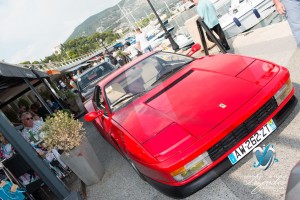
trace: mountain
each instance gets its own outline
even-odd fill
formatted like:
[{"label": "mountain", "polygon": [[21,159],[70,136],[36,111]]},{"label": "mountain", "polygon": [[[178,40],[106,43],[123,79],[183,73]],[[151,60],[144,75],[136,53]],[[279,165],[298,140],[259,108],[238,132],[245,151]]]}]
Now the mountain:
[{"label": "mountain", "polygon": [[[134,21],[138,21],[143,18],[152,13],[152,11],[147,1],[145,0],[123,0],[119,2],[119,6],[122,8],[122,13],[118,6],[118,5],[108,8],[98,13],[87,18],[84,22],[77,26],[73,32],[67,40],[77,38],[81,36],[86,36],[91,35],[97,31],[103,31],[109,29],[113,29],[119,26],[128,26],[128,19],[133,25]],[[157,11],[164,9],[168,9],[166,5],[172,6],[174,2],[178,2],[178,0],[162,0],[164,1],[151,0],[151,2]],[[124,16],[125,13],[127,13],[127,20]]]}]

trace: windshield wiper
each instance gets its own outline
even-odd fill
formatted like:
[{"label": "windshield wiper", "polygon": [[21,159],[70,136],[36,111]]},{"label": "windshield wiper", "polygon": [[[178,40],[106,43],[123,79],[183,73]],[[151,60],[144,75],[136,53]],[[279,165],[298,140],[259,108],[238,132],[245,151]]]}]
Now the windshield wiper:
[{"label": "windshield wiper", "polygon": [[130,98],[137,97],[147,92],[147,90],[144,90],[144,91],[133,94],[127,94],[123,96],[111,105],[113,107],[122,102]]},{"label": "windshield wiper", "polygon": [[157,76],[157,80],[150,85],[152,86],[159,82],[163,79],[167,77],[183,67],[183,65],[179,66],[173,68],[169,70],[166,70],[166,72],[160,75],[160,72]]}]

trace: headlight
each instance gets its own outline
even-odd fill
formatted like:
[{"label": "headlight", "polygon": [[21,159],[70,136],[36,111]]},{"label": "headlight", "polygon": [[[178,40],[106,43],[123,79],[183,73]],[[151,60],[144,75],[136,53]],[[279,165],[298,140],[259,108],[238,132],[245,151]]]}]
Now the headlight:
[{"label": "headlight", "polygon": [[207,152],[205,152],[184,166],[172,172],[171,173],[171,174],[176,181],[182,181],[190,177],[200,171],[204,168],[212,163],[212,162]]},{"label": "headlight", "polygon": [[292,91],[292,87],[293,87],[291,82],[290,77],[285,84],[280,88],[274,96],[274,97],[276,100],[278,107],[290,93]]}]

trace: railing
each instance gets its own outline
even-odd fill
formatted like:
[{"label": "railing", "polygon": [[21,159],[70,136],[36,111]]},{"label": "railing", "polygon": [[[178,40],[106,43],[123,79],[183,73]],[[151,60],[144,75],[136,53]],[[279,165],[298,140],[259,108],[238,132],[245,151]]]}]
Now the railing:
[{"label": "railing", "polygon": [[38,70],[45,71],[52,69],[55,69],[60,71],[61,69],[68,68],[75,66],[90,59],[91,58],[104,51],[103,47],[102,49],[101,47],[100,49],[90,52],[74,59],[69,60],[62,62],[54,62],[38,64],[18,64],[18,66],[27,67],[29,67],[28,66]]}]

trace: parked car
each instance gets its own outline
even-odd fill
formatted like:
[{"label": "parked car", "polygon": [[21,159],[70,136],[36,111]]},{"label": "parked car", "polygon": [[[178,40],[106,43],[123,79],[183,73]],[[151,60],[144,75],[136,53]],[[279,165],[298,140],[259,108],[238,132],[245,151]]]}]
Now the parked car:
[{"label": "parked car", "polygon": [[234,165],[276,130],[277,128],[292,110],[297,102],[289,72],[286,68],[271,62],[260,59],[237,55],[224,54],[207,56],[197,59],[177,54],[164,52],[152,52],[142,56],[110,74],[97,83],[92,99],[84,104],[88,112],[85,116],[86,121],[92,121],[104,138],[119,151],[130,164],[140,177],[165,194],[172,197],[181,198],[187,197],[204,187]]},{"label": "parked car", "polygon": [[122,49],[124,46],[123,42],[118,42],[113,45],[113,50],[115,50]]},{"label": "parked car", "polygon": [[105,62],[103,62],[84,71],[83,73],[78,76],[76,82],[78,90],[80,93],[84,101],[88,99],[93,93],[94,88],[98,81],[99,81],[103,78],[110,73],[115,70],[115,67],[109,63]]},{"label": "parked car", "polygon": [[124,46],[126,42],[130,42],[130,44],[135,44],[136,43],[136,39],[135,36],[130,36],[126,38],[124,44],[123,44]]}]

